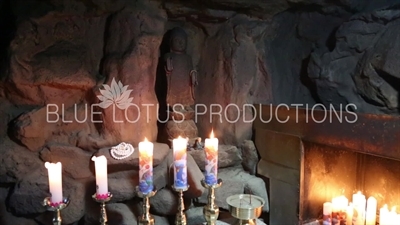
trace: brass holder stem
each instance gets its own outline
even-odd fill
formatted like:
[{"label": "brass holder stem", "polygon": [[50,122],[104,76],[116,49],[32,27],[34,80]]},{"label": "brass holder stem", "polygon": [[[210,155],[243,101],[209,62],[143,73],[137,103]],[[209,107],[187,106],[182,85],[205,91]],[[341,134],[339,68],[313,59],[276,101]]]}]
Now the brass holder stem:
[{"label": "brass holder stem", "polygon": [[61,225],[62,223],[61,210],[68,206],[69,202],[69,200],[68,198],[64,198],[62,203],[56,204],[58,205],[53,204],[50,200],[51,199],[50,197],[46,197],[43,202],[43,206],[47,207],[48,212],[49,211],[53,211],[54,213],[52,223],[53,221],[53,225]]},{"label": "brass holder stem", "polygon": [[219,215],[219,208],[215,203],[215,189],[221,186],[222,184],[222,180],[218,179],[217,183],[212,185],[208,185],[205,181],[204,178],[201,182],[202,186],[208,189],[208,201],[206,206],[204,206],[203,210],[203,214],[207,222],[207,225],[215,225]]},{"label": "brass holder stem", "polygon": [[107,197],[105,198],[99,198],[95,193],[92,197],[96,202],[100,203],[100,219],[99,221],[101,225],[107,225],[108,220],[106,210],[106,203],[111,200],[112,196],[112,194],[111,193],[107,193]]},{"label": "brass holder stem", "polygon": [[155,221],[153,217],[150,213],[149,211],[150,209],[150,205],[149,198],[154,196],[156,194],[156,190],[149,192],[151,193],[145,194],[139,191],[139,187],[136,188],[139,197],[143,199],[142,209],[143,209],[142,215],[138,217],[138,225],[154,225],[155,223]]},{"label": "brass holder stem", "polygon": [[183,197],[183,192],[188,190],[189,188],[189,186],[188,186],[185,188],[175,188],[173,185],[172,188],[174,191],[179,193],[178,211],[176,215],[175,224],[176,225],[187,225],[186,216],[184,212],[185,209]]}]

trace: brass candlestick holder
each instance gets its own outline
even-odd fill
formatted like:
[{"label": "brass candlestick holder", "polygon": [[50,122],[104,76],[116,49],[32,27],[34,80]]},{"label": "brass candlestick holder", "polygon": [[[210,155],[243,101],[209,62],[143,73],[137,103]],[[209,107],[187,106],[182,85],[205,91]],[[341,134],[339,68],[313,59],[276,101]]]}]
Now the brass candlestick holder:
[{"label": "brass candlestick holder", "polygon": [[43,206],[45,206],[46,207],[48,211],[52,211],[54,212],[53,221],[52,219],[53,225],[61,225],[62,223],[61,210],[62,210],[69,205],[69,200],[68,198],[64,198],[62,203],[57,204],[53,204],[50,199],[51,199],[50,197],[46,197],[43,202]]},{"label": "brass candlestick holder", "polygon": [[220,179],[218,179],[217,183],[212,185],[207,184],[204,179],[201,182],[202,186],[208,189],[208,201],[206,206],[204,206],[203,213],[208,225],[215,225],[219,215],[219,208],[215,203],[215,189],[221,186],[222,184],[222,180]]},{"label": "brass candlestick holder", "polygon": [[186,216],[184,212],[185,209],[183,197],[183,192],[188,190],[189,188],[189,186],[188,186],[185,188],[175,188],[175,186],[172,186],[172,189],[177,192],[178,192],[179,196],[178,209],[177,215],[176,213],[175,225],[186,225],[187,223]]},{"label": "brass candlestick holder", "polygon": [[143,199],[143,206],[142,204],[143,209],[143,213],[138,219],[138,225],[154,225],[155,223],[153,216],[151,215],[149,211],[150,209],[150,205],[149,198],[154,196],[156,194],[156,190],[149,192],[151,193],[145,194],[140,191],[139,192],[139,187],[136,187],[137,192],[139,197]]},{"label": "brass candlestick holder", "polygon": [[101,225],[107,225],[108,220],[106,210],[106,203],[111,200],[112,196],[112,194],[111,193],[107,193],[106,196],[99,196],[96,194],[95,193],[92,197],[96,202],[100,203],[100,219],[99,221]]}]

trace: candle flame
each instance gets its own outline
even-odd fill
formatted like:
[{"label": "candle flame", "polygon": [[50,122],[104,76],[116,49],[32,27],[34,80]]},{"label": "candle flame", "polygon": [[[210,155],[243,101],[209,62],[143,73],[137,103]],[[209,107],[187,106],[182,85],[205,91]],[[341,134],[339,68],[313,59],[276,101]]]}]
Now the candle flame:
[{"label": "candle flame", "polygon": [[388,209],[388,205],[386,203],[383,207],[383,208]]},{"label": "candle flame", "polygon": [[148,140],[145,136],[144,142],[148,142]]},{"label": "candle flame", "polygon": [[213,128],[210,135],[210,138],[214,138],[214,135]]},{"label": "candle flame", "polygon": [[361,193],[361,191],[359,191],[356,193],[360,195]]},{"label": "candle flame", "polygon": [[396,206],[393,206],[391,210],[391,212],[396,212]]}]

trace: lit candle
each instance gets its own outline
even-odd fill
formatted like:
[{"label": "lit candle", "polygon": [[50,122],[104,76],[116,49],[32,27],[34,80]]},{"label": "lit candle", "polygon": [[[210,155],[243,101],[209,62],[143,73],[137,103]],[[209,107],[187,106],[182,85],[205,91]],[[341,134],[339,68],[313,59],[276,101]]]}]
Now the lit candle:
[{"label": "lit candle", "polygon": [[354,208],[357,213],[357,218],[352,218],[355,219],[355,225],[364,225],[365,223],[365,218],[366,200],[365,195],[364,195],[359,191],[355,194],[353,194],[353,204]]},{"label": "lit candle", "polygon": [[145,138],[144,142],[140,142],[138,147],[139,149],[139,191],[143,193],[144,194],[149,194],[152,190],[153,192],[153,150],[154,144],[150,142]]},{"label": "lit candle", "polygon": [[387,225],[388,221],[386,220],[388,220],[389,212],[387,204],[386,204],[381,208],[380,209],[379,220],[379,224],[382,225]]},{"label": "lit candle", "polygon": [[49,185],[49,189],[51,196],[50,200],[53,205],[57,205],[63,202],[62,185],[62,164],[59,162],[55,163],[51,163],[47,162],[44,164],[48,171]]},{"label": "lit candle", "polygon": [[330,202],[325,202],[323,205],[323,225],[331,225],[331,221],[332,207],[332,203]]},{"label": "lit candle", "polygon": [[341,195],[343,196],[336,197],[332,199],[332,224],[334,225],[338,224],[342,224],[345,222],[346,218],[346,209],[348,204],[348,200],[345,196]]},{"label": "lit candle", "polygon": [[346,225],[352,225],[353,223],[353,216],[354,210],[352,202],[351,204],[350,202],[346,209]]},{"label": "lit candle", "polygon": [[174,167],[174,185],[175,189],[187,189],[188,186],[187,181],[187,140],[179,136],[177,139],[173,139],[173,145]]},{"label": "lit candle", "polygon": [[108,196],[108,187],[107,168],[107,161],[106,157],[103,155],[98,157],[94,156],[92,157],[92,161],[96,162],[95,163],[96,184],[96,192],[97,198],[101,198],[100,199],[109,197]]},{"label": "lit candle", "polygon": [[399,221],[397,221],[397,219],[396,206],[393,206],[391,210],[388,214],[388,219],[387,217],[386,224],[389,225],[398,225]]},{"label": "lit candle", "polygon": [[205,155],[206,159],[205,168],[205,181],[208,185],[212,185],[217,183],[218,160],[218,139],[214,137],[214,134],[212,130],[210,137],[205,139]]},{"label": "lit candle", "polygon": [[366,225],[376,225],[376,217],[377,205],[377,201],[373,196],[369,197],[367,202],[366,219]]}]

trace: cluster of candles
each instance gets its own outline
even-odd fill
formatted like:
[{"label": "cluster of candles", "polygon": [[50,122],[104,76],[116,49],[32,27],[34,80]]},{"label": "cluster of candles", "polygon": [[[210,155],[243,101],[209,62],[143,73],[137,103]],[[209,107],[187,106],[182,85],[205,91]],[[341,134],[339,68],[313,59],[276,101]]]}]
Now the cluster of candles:
[{"label": "cluster of candles", "polygon": [[[139,191],[145,194],[149,194],[153,189],[153,150],[154,144],[145,139],[144,141],[139,143]],[[187,174],[187,139],[180,137],[173,140],[174,172],[174,189],[188,189]],[[48,169],[49,187],[51,195],[50,202],[51,200],[52,205],[57,205],[63,202],[62,185],[62,166],[60,162],[54,163],[46,162],[44,166]],[[205,139],[206,165],[214,165],[209,169],[205,169],[205,177],[212,178],[214,179],[205,179],[206,183],[210,185],[217,183],[218,144],[218,139],[213,137],[213,131],[210,138]],[[96,197],[100,199],[108,198],[107,158],[103,155],[97,157],[93,155],[92,159],[95,163],[96,189]]]},{"label": "cluster of candles", "polygon": [[[331,202],[325,202],[323,205],[323,225],[343,225],[341,224],[350,225],[376,225],[377,221],[377,201],[373,196],[369,197],[367,201],[366,198],[361,192],[358,192],[352,196],[352,202],[349,203],[348,199],[344,196],[334,197]],[[384,205],[380,210],[379,219],[379,225],[400,225],[400,214],[396,214],[396,209],[394,206],[390,212],[388,206]]]}]

